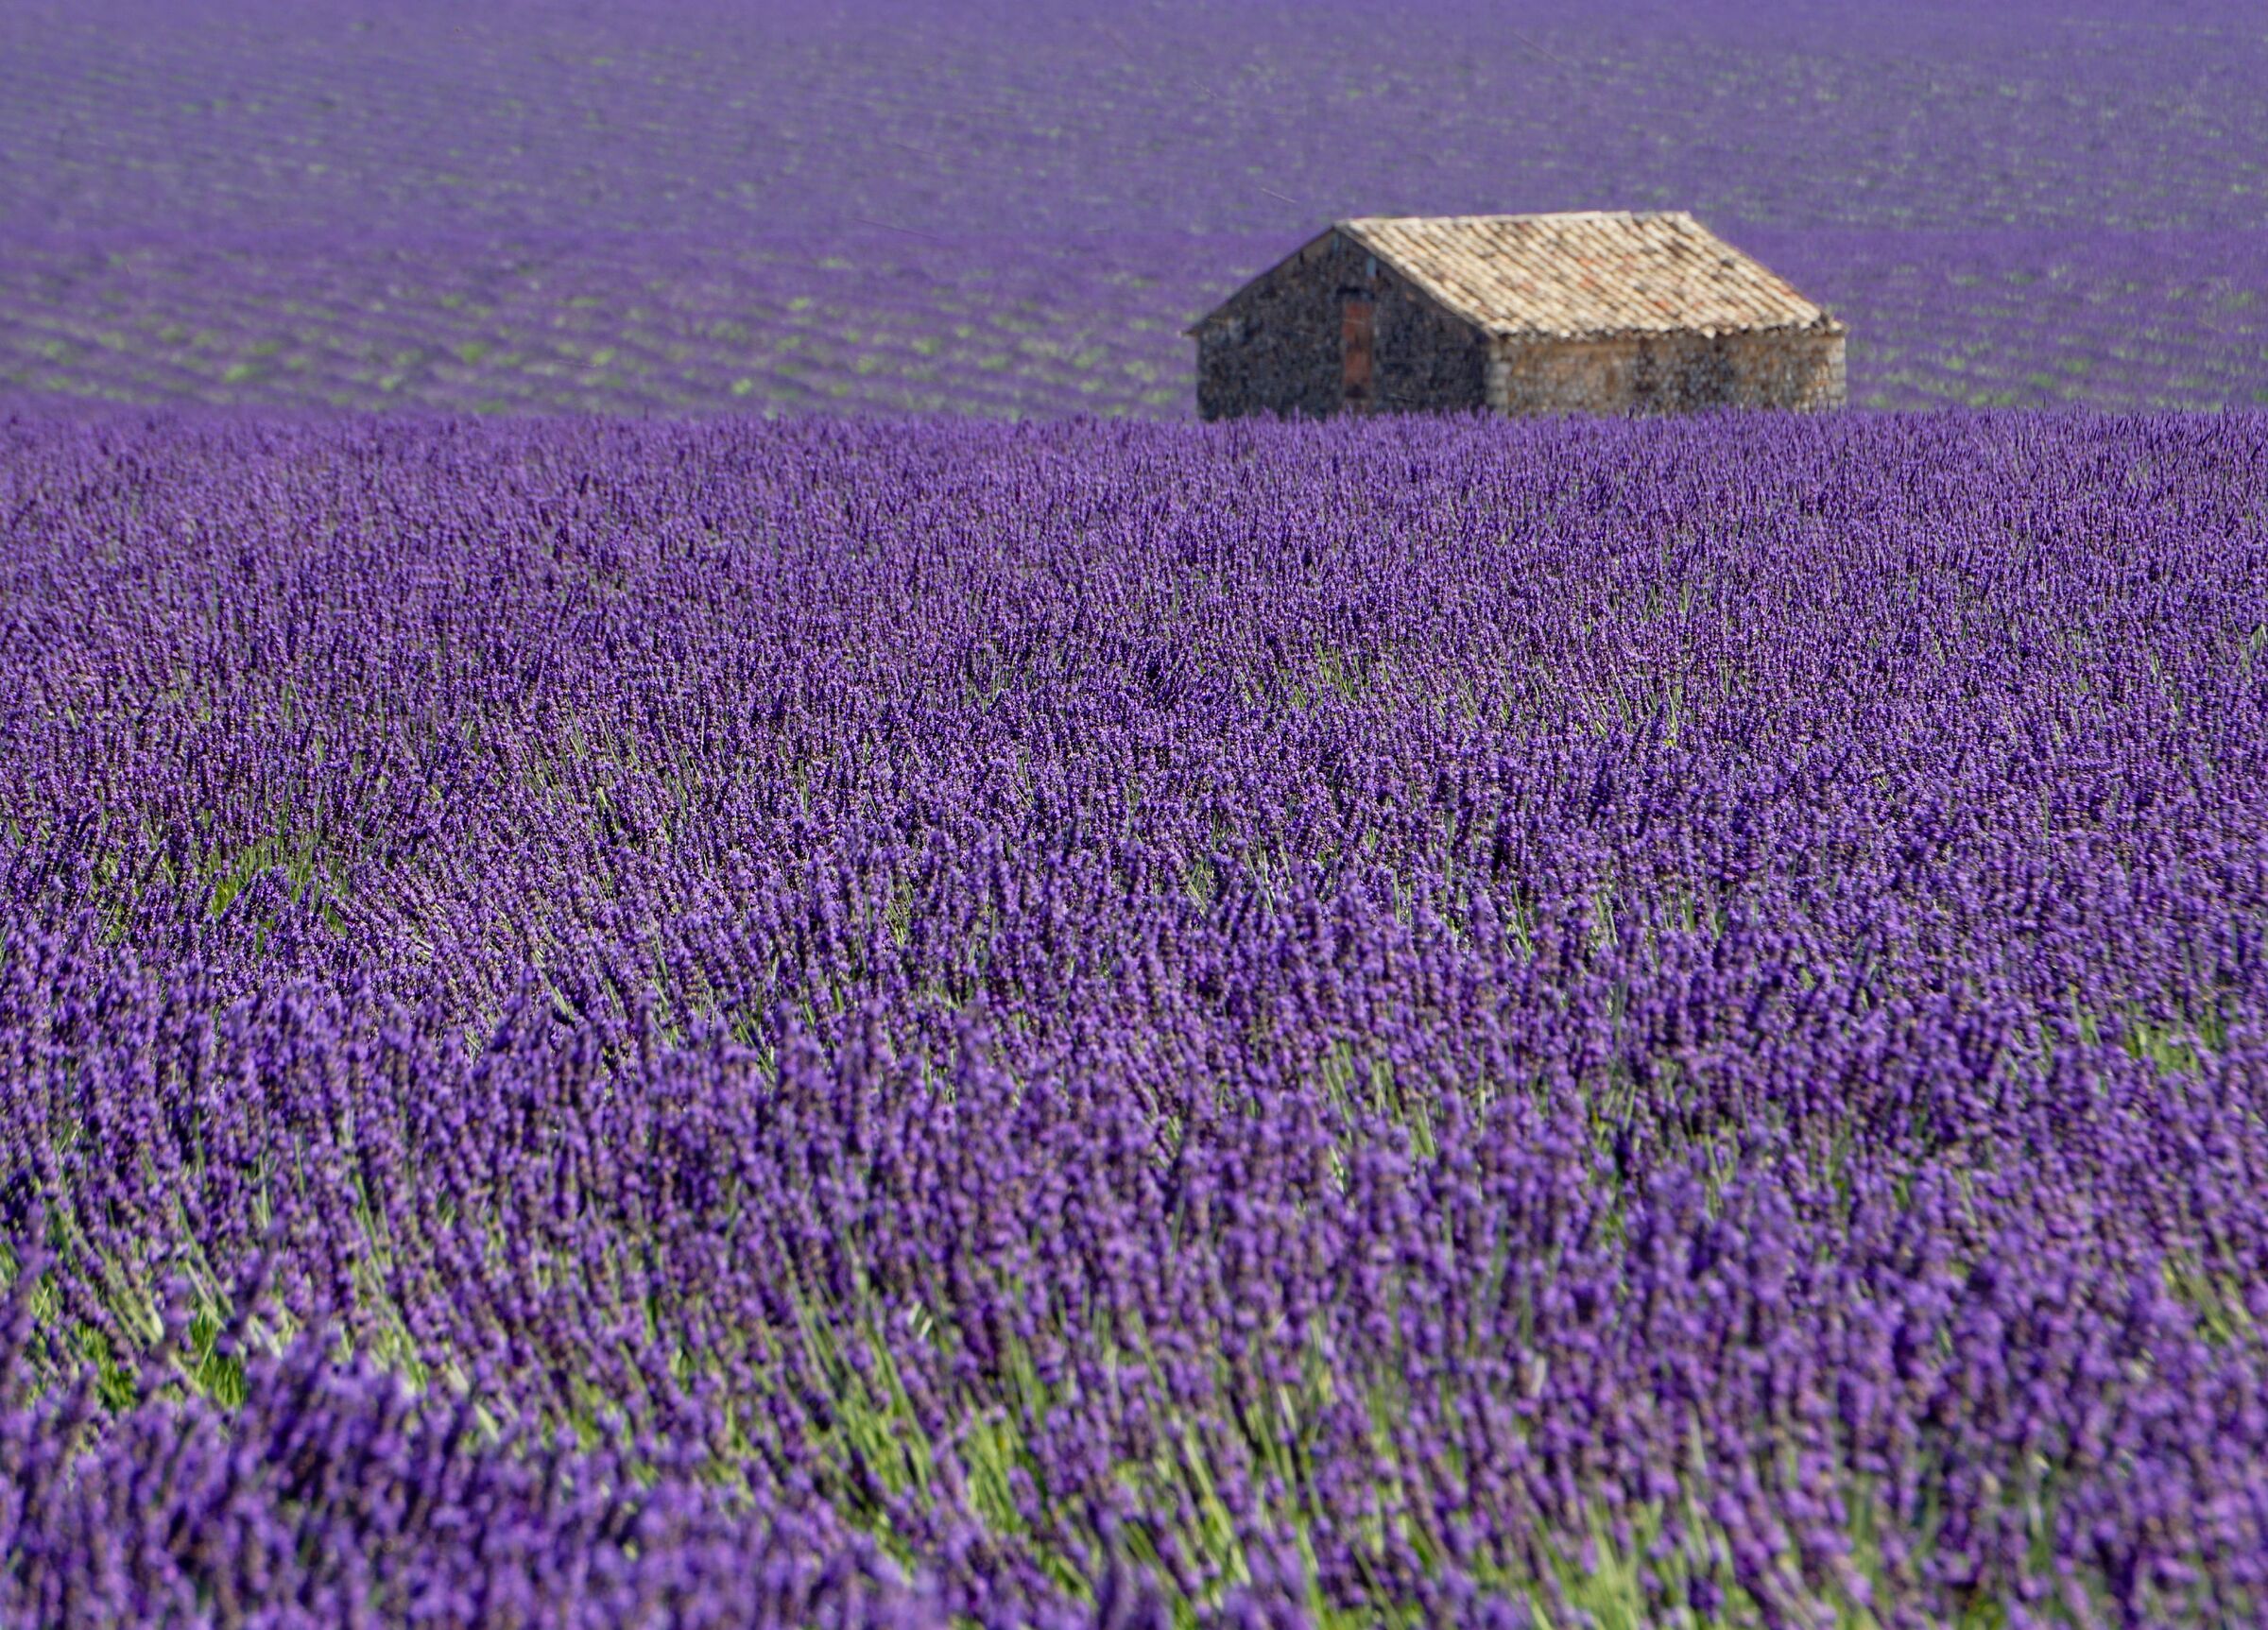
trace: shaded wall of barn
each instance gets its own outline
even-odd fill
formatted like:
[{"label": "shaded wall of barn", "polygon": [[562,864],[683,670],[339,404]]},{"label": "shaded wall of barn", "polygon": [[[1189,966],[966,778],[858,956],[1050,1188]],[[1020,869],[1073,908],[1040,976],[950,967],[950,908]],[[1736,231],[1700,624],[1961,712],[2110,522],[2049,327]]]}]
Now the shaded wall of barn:
[{"label": "shaded wall of barn", "polygon": [[[1205,420],[1272,412],[1284,417],[1324,417],[1347,411],[1474,411],[1488,404],[1488,342],[1477,328],[1442,309],[1355,242],[1334,232],[1324,235],[1230,300],[1197,329],[1197,406]],[[1367,393],[1350,403],[1347,361],[1348,307],[1367,303],[1371,358]]]},{"label": "shaded wall of barn", "polygon": [[1712,336],[1695,334],[1573,340],[1499,336],[1492,342],[1486,372],[1488,405],[1514,415],[1583,413],[1607,415],[1684,411],[1728,405],[1810,410],[1844,406],[1847,398],[1844,334],[1814,331],[1767,331]]}]

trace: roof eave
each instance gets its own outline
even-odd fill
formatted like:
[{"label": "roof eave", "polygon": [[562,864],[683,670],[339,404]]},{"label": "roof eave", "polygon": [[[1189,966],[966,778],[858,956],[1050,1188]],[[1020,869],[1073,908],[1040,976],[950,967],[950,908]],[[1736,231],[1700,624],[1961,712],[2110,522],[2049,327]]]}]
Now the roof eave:
[{"label": "roof eave", "polygon": [[1481,332],[1488,333],[1489,325],[1486,313],[1456,299],[1451,292],[1436,284],[1422,268],[1412,265],[1395,246],[1381,241],[1366,232],[1360,218],[1334,222],[1332,230],[1343,233],[1395,270],[1408,287],[1437,307],[1442,313]]},{"label": "roof eave", "polygon": [[1594,341],[1654,338],[1697,334],[1716,338],[1753,335],[1815,335],[1827,336],[1847,336],[1848,329],[1837,319],[1830,318],[1777,323],[1761,323],[1733,326],[1675,325],[1643,328],[1598,329],[1566,331],[1484,323],[1480,325],[1489,338],[1540,341]]}]

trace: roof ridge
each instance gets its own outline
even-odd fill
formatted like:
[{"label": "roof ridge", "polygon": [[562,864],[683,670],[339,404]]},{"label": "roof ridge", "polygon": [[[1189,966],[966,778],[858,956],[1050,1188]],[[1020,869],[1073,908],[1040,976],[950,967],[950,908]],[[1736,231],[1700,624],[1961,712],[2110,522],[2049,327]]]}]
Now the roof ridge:
[{"label": "roof ridge", "polygon": [[1331,224],[1341,227],[1362,223],[1454,223],[1565,220],[1569,221],[1606,219],[1635,221],[1672,219],[1698,220],[1690,211],[1674,209],[1634,210],[1599,209],[1595,210],[1465,214],[1425,214],[1388,215],[1356,215],[1337,218]]}]

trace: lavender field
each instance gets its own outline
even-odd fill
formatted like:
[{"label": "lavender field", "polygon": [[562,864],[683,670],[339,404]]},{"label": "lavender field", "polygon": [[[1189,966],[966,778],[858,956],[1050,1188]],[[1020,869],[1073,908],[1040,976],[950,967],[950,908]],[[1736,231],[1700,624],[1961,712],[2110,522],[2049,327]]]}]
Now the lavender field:
[{"label": "lavender field", "polygon": [[2268,417],[1859,416],[1512,425],[1456,420],[1257,425],[24,420],[0,427],[0,1622],[301,1625],[2238,1625],[2268,1608]]},{"label": "lavender field", "polygon": [[[2256,5],[1482,4],[831,0],[26,2],[0,8],[0,1627],[691,1627],[740,1630],[1978,1629],[2268,1624],[2268,25]],[[1852,413],[1513,423],[1461,417],[1195,424],[1188,321],[1335,215],[1603,208],[1691,209],[1847,321]]]},{"label": "lavender field", "polygon": [[0,402],[249,404],[294,410],[1191,417],[1190,320],[1335,215],[1653,207],[1692,210],[1849,321],[1852,403],[1878,408],[2077,405],[2133,412],[2268,403],[2268,25],[2255,0],[1999,4],[1607,0],[1575,9],[1423,0],[1389,26],[1348,4],[949,0],[454,4],[327,0],[21,0],[0,15]]}]

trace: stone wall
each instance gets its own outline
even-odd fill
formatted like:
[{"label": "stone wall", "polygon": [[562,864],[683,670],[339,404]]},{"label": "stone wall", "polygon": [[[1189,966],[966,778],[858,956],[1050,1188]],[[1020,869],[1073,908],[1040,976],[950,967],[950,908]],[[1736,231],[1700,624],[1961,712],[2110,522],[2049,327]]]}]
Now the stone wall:
[{"label": "stone wall", "polygon": [[[1208,420],[1267,412],[1285,417],[1325,417],[1346,411],[1473,411],[1487,404],[1487,341],[1474,327],[1444,310],[1352,241],[1328,232],[1237,295],[1196,331],[1199,415]],[[1370,401],[1349,404],[1344,369],[1344,312],[1350,301],[1370,301],[1372,329]]]},{"label": "stone wall", "polygon": [[1592,340],[1539,340],[1503,336],[1493,342],[1487,367],[1487,401],[1492,407],[1515,415],[1578,413],[1606,415],[1686,411],[1722,405],[1813,409],[1843,406],[1846,401],[1845,337],[1841,333],[1794,332],[1710,336],[1696,334]]},{"label": "stone wall", "polygon": [[[1675,412],[1720,405],[1816,408],[1844,405],[1846,395],[1842,334],[1789,332],[1711,336],[1696,334],[1596,340],[1493,338],[1440,306],[1356,243],[1333,232],[1324,233],[1234,296],[1196,329],[1198,413],[1206,420],[1270,412],[1288,418],[1375,411],[1470,411],[1489,406],[1512,414]],[[1349,306],[1366,302],[1371,308],[1369,386],[1350,392],[1346,353],[1361,324],[1346,320]]]}]

